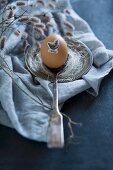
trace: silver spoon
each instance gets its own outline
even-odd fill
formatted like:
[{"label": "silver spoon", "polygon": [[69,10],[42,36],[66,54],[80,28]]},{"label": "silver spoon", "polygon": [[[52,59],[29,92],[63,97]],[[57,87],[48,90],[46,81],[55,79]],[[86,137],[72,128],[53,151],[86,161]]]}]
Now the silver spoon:
[{"label": "silver spoon", "polygon": [[48,131],[48,141],[47,146],[50,148],[59,148],[57,147],[62,148],[64,145],[64,137],[63,122],[63,117],[59,110],[58,103],[58,89],[57,76],[58,74],[55,75],[55,80],[53,84],[53,109],[50,116]]}]

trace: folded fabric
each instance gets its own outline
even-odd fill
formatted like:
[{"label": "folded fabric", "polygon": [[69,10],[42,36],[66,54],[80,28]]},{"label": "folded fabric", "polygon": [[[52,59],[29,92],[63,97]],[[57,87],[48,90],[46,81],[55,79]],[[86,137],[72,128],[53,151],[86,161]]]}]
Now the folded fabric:
[{"label": "folded fabric", "polygon": [[[29,35],[33,33],[31,27],[26,24],[15,22],[12,27],[7,33],[7,40],[5,46],[5,61],[13,72],[16,74],[13,81],[7,73],[1,68],[0,71],[0,123],[7,126],[14,128],[18,132],[25,137],[38,141],[47,141],[47,135],[48,123],[52,102],[53,97],[52,92],[53,85],[51,82],[42,79],[38,77],[33,77],[27,69],[25,65],[24,56],[24,52],[19,50],[22,48],[22,37],[24,30],[28,35],[27,39],[30,44],[35,48],[35,39]],[[72,8],[69,1],[61,0],[53,1],[53,2],[45,0],[43,4],[38,4],[35,8],[36,0],[32,1],[28,1],[23,9],[16,5],[15,13],[20,15],[23,10],[27,9],[26,15],[30,15],[32,17],[38,15],[38,16],[43,24],[43,18],[45,12],[46,16],[46,19],[50,17],[50,21],[47,21],[47,25],[53,25],[46,27],[46,31],[42,35],[37,38],[37,40],[41,40],[50,34],[55,33],[60,34],[64,36],[68,34],[72,35],[74,38],[81,41],[87,45],[91,51],[93,55],[93,65],[89,72],[80,79],[71,82],[58,84],[59,92],[59,104],[60,110],[64,102],[73,96],[86,90],[93,95],[98,95],[99,87],[102,79],[110,72],[113,67],[113,51],[106,49],[103,43],[99,41],[92,31],[90,27]],[[39,101],[41,100],[46,107],[43,107],[28,96],[32,96],[35,100]],[[3,52],[1,50],[0,57],[0,63],[2,63]],[[18,84],[26,93],[26,94],[21,91],[17,86]],[[19,32],[19,36],[16,35],[15,32],[18,28]],[[16,2],[14,2],[10,5],[15,6]]]}]

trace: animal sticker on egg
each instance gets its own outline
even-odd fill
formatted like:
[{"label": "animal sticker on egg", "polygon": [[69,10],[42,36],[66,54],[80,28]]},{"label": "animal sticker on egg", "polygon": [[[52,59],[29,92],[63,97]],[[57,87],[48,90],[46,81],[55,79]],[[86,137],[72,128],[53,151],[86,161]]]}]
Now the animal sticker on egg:
[{"label": "animal sticker on egg", "polygon": [[51,53],[56,53],[57,55],[58,51],[58,50],[60,43],[58,39],[52,42],[48,42],[47,44],[48,46],[48,52]]}]

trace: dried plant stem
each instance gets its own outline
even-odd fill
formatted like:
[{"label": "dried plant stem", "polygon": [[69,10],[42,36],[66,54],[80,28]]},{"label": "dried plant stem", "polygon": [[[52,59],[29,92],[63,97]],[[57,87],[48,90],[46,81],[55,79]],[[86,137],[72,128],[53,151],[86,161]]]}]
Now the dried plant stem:
[{"label": "dried plant stem", "polygon": [[[4,59],[3,57],[1,57],[3,61],[8,66],[6,67],[8,69],[8,71],[5,69],[5,66],[0,65],[1,68],[12,78],[13,81],[14,81],[17,87],[25,94],[33,100],[44,107],[51,110],[51,108],[43,104],[43,102],[41,100],[38,96],[37,98],[39,99],[39,101],[37,100],[22,89],[15,80],[13,76],[14,73],[21,81],[25,85],[24,81],[15,73],[10,69],[7,63]],[[10,71],[8,72],[8,71]],[[10,73],[9,73],[10,72]],[[40,102],[39,102],[40,101]]]},{"label": "dried plant stem", "polygon": [[79,123],[72,121],[70,117],[66,114],[62,113],[64,117],[68,119],[68,125],[70,133],[68,140],[68,143],[66,144],[73,143],[72,140],[73,140],[75,136],[72,128],[72,123],[74,125],[81,126],[82,124],[83,123]]},{"label": "dried plant stem", "polygon": [[[0,21],[0,25],[5,24],[5,22],[9,21],[9,19],[6,19],[4,21],[3,19],[1,23]],[[13,16],[10,18],[11,19],[15,16]]]}]

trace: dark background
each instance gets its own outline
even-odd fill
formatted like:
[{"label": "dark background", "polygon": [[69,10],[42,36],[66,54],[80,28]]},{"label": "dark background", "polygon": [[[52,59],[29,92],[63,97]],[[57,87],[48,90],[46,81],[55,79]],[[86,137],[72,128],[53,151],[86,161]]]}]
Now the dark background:
[{"label": "dark background", "polygon": [[[113,70],[102,82],[99,95],[96,98],[84,92],[72,98],[66,102],[62,110],[64,113],[68,113],[72,119],[78,122],[82,122],[82,127],[73,126],[76,138],[79,142],[79,144],[70,144],[68,150],[64,149],[47,149],[46,144],[32,141],[24,138],[18,134],[15,130],[0,125],[0,170],[113,170],[113,101]],[[72,3],[73,7],[79,15],[87,21],[97,36],[106,46],[108,48],[113,50],[113,0],[78,0]],[[65,138],[69,137],[68,136],[67,129],[65,128]],[[65,120],[65,126],[67,122]]]}]

